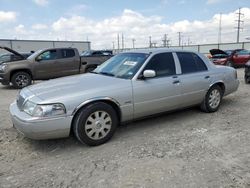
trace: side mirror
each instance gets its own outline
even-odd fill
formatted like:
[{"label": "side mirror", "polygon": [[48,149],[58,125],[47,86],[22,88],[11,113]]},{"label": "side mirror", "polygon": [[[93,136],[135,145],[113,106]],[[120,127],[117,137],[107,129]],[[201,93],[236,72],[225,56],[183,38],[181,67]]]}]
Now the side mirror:
[{"label": "side mirror", "polygon": [[145,70],[143,73],[143,77],[146,78],[152,78],[156,76],[156,72],[153,70]]}]

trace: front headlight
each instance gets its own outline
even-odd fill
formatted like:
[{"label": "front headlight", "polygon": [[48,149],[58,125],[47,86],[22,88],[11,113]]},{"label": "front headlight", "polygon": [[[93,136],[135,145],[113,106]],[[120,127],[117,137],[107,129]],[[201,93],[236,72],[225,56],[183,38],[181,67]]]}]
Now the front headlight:
[{"label": "front headlight", "polygon": [[4,71],[3,72],[6,70],[7,66],[7,64],[1,64],[0,67],[0,71]]},{"label": "front headlight", "polygon": [[30,101],[28,101],[24,104],[23,109],[23,111],[32,116],[33,116],[33,113],[37,105],[34,103]]},{"label": "front headlight", "polygon": [[66,114],[66,110],[63,104],[58,103],[54,104],[48,104],[42,105],[36,104],[30,101],[27,101],[24,106],[23,110],[27,113],[34,117],[53,117],[57,116],[64,115]]}]

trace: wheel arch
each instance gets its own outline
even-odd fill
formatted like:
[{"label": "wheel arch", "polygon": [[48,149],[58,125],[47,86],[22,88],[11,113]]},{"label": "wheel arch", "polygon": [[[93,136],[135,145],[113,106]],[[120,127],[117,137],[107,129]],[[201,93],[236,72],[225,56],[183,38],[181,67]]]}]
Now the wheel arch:
[{"label": "wheel arch", "polygon": [[209,87],[209,89],[214,86],[217,85],[220,87],[223,93],[222,92],[222,97],[224,95],[226,87],[225,89],[225,85],[223,81],[219,81],[212,83]]},{"label": "wheel arch", "polygon": [[31,70],[27,69],[15,69],[17,70],[12,70],[10,73],[10,79],[9,77],[10,81],[12,77],[15,73],[20,72],[24,72],[28,73],[31,77],[32,80],[33,78],[33,76]]},{"label": "wheel arch", "polygon": [[99,102],[103,102],[111,106],[116,112],[118,117],[118,121],[121,122],[121,117],[122,115],[119,102],[114,99],[110,97],[97,97],[99,98],[95,98],[87,100],[83,102],[75,108],[73,112],[72,113],[73,118],[71,124],[71,133],[72,131],[72,126],[75,121],[76,116],[82,109],[88,105],[92,104],[93,103]]}]

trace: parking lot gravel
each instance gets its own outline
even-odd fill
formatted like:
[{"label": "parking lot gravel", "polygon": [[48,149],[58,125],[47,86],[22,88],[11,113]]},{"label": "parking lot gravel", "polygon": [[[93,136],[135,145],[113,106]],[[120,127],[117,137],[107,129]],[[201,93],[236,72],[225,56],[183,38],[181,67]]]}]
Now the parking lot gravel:
[{"label": "parking lot gravel", "polygon": [[238,91],[224,98],[219,111],[214,113],[203,113],[197,108],[191,108],[119,126],[115,135],[109,142],[97,147],[90,147],[81,144],[73,137],[63,139],[42,141],[35,141],[24,137],[13,128],[10,119],[8,109],[10,103],[15,100],[18,90],[5,86],[0,85],[0,187],[85,187],[102,188],[123,187],[134,188],[143,187],[147,188],[156,187],[230,187],[250,187],[250,85],[245,84],[243,78],[244,69],[238,69],[238,76],[240,80],[240,86]]}]

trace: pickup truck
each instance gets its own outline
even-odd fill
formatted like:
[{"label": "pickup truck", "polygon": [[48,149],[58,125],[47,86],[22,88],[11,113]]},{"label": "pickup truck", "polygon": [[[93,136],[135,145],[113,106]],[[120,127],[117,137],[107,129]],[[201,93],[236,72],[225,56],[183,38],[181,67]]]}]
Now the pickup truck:
[{"label": "pickup truck", "polygon": [[82,60],[82,65],[88,65],[86,72],[90,72],[96,68],[99,65],[107,60],[111,57],[113,56],[113,55],[112,51],[108,50],[87,50],[89,51],[85,51],[80,55]]},{"label": "pickup truck", "polygon": [[46,80],[66,76],[83,73],[91,71],[106,60],[112,56],[107,56],[106,58],[102,58],[100,55],[95,57],[90,56],[88,57],[80,56],[78,50],[75,48],[51,48],[37,51],[27,58],[28,59],[23,60],[4,63],[0,65],[0,82],[4,85],[9,85],[11,82],[14,88],[20,89],[27,86],[31,84],[33,80]]}]

